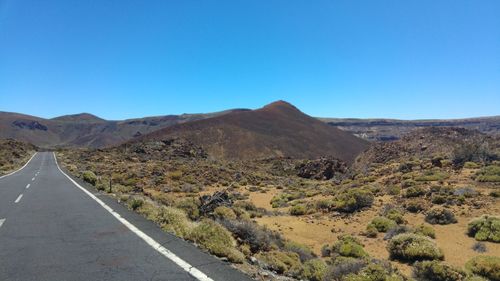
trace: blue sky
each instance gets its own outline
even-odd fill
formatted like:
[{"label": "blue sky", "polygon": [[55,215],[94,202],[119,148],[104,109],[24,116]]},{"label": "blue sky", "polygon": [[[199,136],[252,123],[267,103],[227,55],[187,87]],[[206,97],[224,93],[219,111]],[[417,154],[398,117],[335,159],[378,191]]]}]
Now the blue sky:
[{"label": "blue sky", "polygon": [[329,117],[448,118],[500,115],[500,0],[422,0],[347,1],[267,0],[169,0],[165,1],[95,0],[78,1],[56,0],[0,0],[0,110],[19,112],[45,117],[52,117],[70,113],[89,112],[108,119],[121,119],[142,116],[216,111],[231,108],[256,108],[278,99],[288,100],[309,115]]}]

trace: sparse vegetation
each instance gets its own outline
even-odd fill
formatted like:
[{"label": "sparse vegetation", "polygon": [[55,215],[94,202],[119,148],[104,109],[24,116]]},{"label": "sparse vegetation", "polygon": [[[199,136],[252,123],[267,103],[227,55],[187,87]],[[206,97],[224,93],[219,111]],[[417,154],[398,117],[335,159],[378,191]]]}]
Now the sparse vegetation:
[{"label": "sparse vegetation", "polygon": [[466,272],[461,269],[451,266],[443,262],[437,261],[422,261],[414,263],[414,273],[415,277],[419,280],[436,281],[459,281],[464,280],[467,276]]},{"label": "sparse vegetation", "polygon": [[302,265],[299,258],[298,254],[292,252],[274,251],[264,252],[260,253],[255,257],[264,264],[264,267],[274,271],[278,273],[293,276],[298,276],[302,268]]},{"label": "sparse vegetation", "polygon": [[97,182],[97,177],[94,172],[90,171],[84,171],[82,174],[82,179],[90,184],[95,186]]},{"label": "sparse vegetation", "polygon": [[500,243],[500,218],[498,217],[485,215],[481,217],[473,220],[468,224],[468,235],[473,237],[479,241],[489,241],[493,242]]},{"label": "sparse vegetation", "polygon": [[391,265],[383,261],[373,259],[371,260],[366,260],[352,259],[350,260],[345,260],[335,263],[328,268],[324,278],[324,280],[331,281],[360,281],[364,280],[369,281],[380,281],[384,280],[401,281],[406,279],[393,269]]},{"label": "sparse vegetation", "polygon": [[136,210],[141,207],[144,203],[145,202],[141,199],[138,199],[134,198],[132,199],[127,201],[128,203],[129,208],[133,210]]},{"label": "sparse vegetation", "polygon": [[239,239],[244,243],[250,246],[250,250],[254,253],[261,251],[268,251],[274,248],[278,248],[283,246],[284,242],[279,234],[268,229],[264,227],[258,225],[247,220],[240,221],[232,220],[225,220],[221,223]]},{"label": "sparse vegetation", "polygon": [[414,233],[417,234],[426,236],[431,238],[435,238],[436,236],[434,228],[432,226],[424,224],[421,224],[415,228]]},{"label": "sparse vegetation", "polygon": [[425,190],[420,186],[412,186],[414,187],[409,187],[409,188],[405,190],[404,197],[408,198],[419,197],[425,194]]},{"label": "sparse vegetation", "polygon": [[445,172],[434,170],[427,170],[422,174],[420,175],[415,178],[416,181],[427,181],[425,182],[432,181],[441,181],[449,177],[449,176],[450,175]]},{"label": "sparse vegetation", "polygon": [[362,208],[371,206],[374,200],[374,195],[368,190],[357,188],[354,189],[349,189],[345,192],[341,193],[335,197],[333,204],[333,208],[340,211],[345,212],[353,212]]},{"label": "sparse vegetation", "polygon": [[390,254],[391,258],[400,260],[405,261],[434,260],[440,260],[444,258],[444,256],[442,252],[431,239],[425,236],[411,233],[406,233],[395,236],[391,239],[388,244],[387,248]]},{"label": "sparse vegetation", "polygon": [[290,214],[296,216],[302,215],[306,214],[307,210],[306,206],[302,204],[298,204],[296,205],[291,207],[290,210]]},{"label": "sparse vegetation", "polygon": [[492,166],[487,166],[483,168],[476,173],[476,180],[480,182],[500,182],[500,166],[496,165],[490,165]]},{"label": "sparse vegetation", "polygon": [[500,257],[496,256],[478,256],[473,258],[467,262],[466,267],[469,270],[473,273],[478,275],[489,279],[495,281],[500,281]]},{"label": "sparse vegetation", "polygon": [[431,224],[438,224],[443,225],[455,223],[457,222],[454,213],[446,209],[440,208],[436,208],[431,210],[427,213],[425,217],[425,221]]},{"label": "sparse vegetation", "polygon": [[188,239],[198,244],[213,254],[220,257],[226,257],[229,261],[237,263],[242,263],[246,257],[236,248],[236,244],[230,232],[216,222],[207,219],[202,221],[195,227],[191,231],[188,236]]},{"label": "sparse vegetation", "polygon": [[396,222],[392,220],[385,217],[380,217],[380,216],[374,218],[368,227],[374,226],[373,227],[379,232],[387,232],[389,229],[394,228],[397,224]]},{"label": "sparse vegetation", "polygon": [[332,247],[331,253],[344,257],[361,258],[369,256],[363,248],[363,246],[359,240],[349,235],[344,235],[339,237],[339,239]]},{"label": "sparse vegetation", "polygon": [[301,261],[301,262],[305,262],[312,259],[316,257],[316,256],[312,250],[307,246],[306,245],[291,241],[287,241],[284,245],[284,247],[283,247],[286,251],[293,252],[298,254]]},{"label": "sparse vegetation", "polygon": [[327,268],[326,264],[323,260],[319,259],[312,259],[305,262],[301,273],[301,277],[307,280],[316,281],[322,281]]}]

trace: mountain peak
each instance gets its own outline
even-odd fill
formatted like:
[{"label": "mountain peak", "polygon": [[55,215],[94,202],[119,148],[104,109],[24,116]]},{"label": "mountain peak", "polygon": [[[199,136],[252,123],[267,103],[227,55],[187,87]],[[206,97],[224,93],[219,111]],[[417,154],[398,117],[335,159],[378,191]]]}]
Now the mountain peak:
[{"label": "mountain peak", "polygon": [[63,121],[82,122],[102,122],[106,120],[89,113],[78,113],[80,114],[65,115],[53,118],[51,119],[54,120]]},{"label": "mountain peak", "polygon": [[300,110],[290,103],[283,100],[280,100],[276,101],[264,106],[261,110],[268,111],[295,111],[300,112]]}]

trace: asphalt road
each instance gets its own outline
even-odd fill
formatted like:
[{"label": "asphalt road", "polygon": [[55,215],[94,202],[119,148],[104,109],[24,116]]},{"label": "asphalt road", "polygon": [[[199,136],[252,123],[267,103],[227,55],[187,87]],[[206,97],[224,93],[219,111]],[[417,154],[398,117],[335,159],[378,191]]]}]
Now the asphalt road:
[{"label": "asphalt road", "polygon": [[249,277],[234,269],[228,264],[209,255],[190,244],[174,236],[164,232],[157,226],[123,207],[113,199],[96,191],[75,179],[69,179],[58,167],[53,153],[43,152],[36,154],[24,168],[13,174],[0,179],[0,281],[9,280],[45,280],[49,281],[92,280],[208,280],[251,280]]}]

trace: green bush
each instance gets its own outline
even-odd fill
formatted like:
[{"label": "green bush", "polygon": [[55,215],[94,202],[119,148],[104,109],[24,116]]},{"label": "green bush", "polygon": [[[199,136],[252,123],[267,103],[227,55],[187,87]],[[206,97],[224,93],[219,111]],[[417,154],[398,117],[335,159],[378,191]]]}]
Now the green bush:
[{"label": "green bush", "polygon": [[374,226],[377,230],[379,232],[386,232],[390,229],[395,227],[397,224],[396,222],[392,220],[385,217],[382,217],[378,216],[380,217],[375,217],[371,222],[370,224]]},{"label": "green bush", "polygon": [[425,194],[425,190],[422,187],[418,186],[415,186],[407,188],[404,194],[404,197],[408,198],[419,197]]},{"label": "green bush", "polygon": [[357,188],[353,188],[341,193],[334,198],[333,205],[333,209],[344,212],[353,212],[362,208],[366,207],[370,207],[373,203],[374,199],[374,195],[370,191],[363,189]]},{"label": "green bush", "polygon": [[161,228],[165,231],[172,233],[180,237],[184,238],[188,236],[194,225],[188,218],[185,212],[182,211],[182,210],[171,207],[156,207],[146,204],[142,209],[141,207],[140,213],[144,214],[149,219],[159,224]]},{"label": "green bush", "polygon": [[391,208],[383,212],[383,216],[397,223],[398,224],[403,224],[406,222],[404,218],[404,215],[402,211],[396,208]]},{"label": "green bush", "polygon": [[296,216],[302,215],[306,214],[307,210],[306,206],[302,204],[297,204],[299,205],[292,206],[290,209],[290,214]]},{"label": "green bush", "polygon": [[475,169],[480,168],[480,164],[474,163],[476,162],[472,162],[468,161],[470,162],[465,162],[463,167],[469,169]]},{"label": "green bush", "polygon": [[338,258],[333,261],[326,271],[324,277],[323,281],[403,281],[408,279],[404,277],[397,271],[393,268],[389,262],[375,259],[370,260],[366,259],[342,258]]},{"label": "green bush", "polygon": [[405,202],[404,206],[407,211],[414,213],[418,213],[426,210],[429,208],[429,204],[425,199],[419,198],[412,198],[414,199],[410,199]]},{"label": "green bush", "polygon": [[128,201],[129,208],[135,211],[136,210],[141,207],[144,203],[145,202],[141,199],[139,199],[133,198],[133,199]]},{"label": "green bush", "polygon": [[197,220],[200,216],[199,207],[200,205],[199,198],[188,197],[178,201],[175,205],[175,207],[184,210],[190,219],[195,220]]},{"label": "green bush", "polygon": [[444,257],[442,252],[431,239],[425,236],[411,233],[404,233],[395,236],[388,242],[387,248],[389,252],[392,259],[397,259],[403,261],[433,260],[440,260],[444,258]]},{"label": "green bush", "polygon": [[325,272],[324,281],[344,281],[346,277],[351,274],[355,274],[359,273],[362,269],[366,267],[368,263],[367,259],[363,259],[349,258],[341,257],[343,258],[338,258],[334,259]]},{"label": "green bush", "polygon": [[400,186],[392,185],[391,186],[387,186],[385,190],[388,195],[399,195],[401,192],[401,188]]},{"label": "green bush", "polygon": [[319,259],[313,259],[305,262],[303,266],[301,274],[301,278],[306,279],[304,280],[318,281],[322,281],[327,267],[326,263],[323,260]]},{"label": "green bush", "polygon": [[306,245],[302,244],[292,241],[287,241],[284,245],[284,250],[291,252],[297,253],[298,254],[301,261],[302,262],[315,258],[316,256],[311,248]]},{"label": "green bush", "polygon": [[443,225],[450,224],[458,222],[457,221],[453,213],[453,212],[450,211],[446,209],[440,208],[436,208],[431,210],[427,213],[425,217],[425,221],[431,224],[438,224]]},{"label": "green bush", "polygon": [[214,216],[219,219],[228,220],[234,220],[237,218],[236,214],[231,208],[224,206],[220,206],[214,209]]},{"label": "green bush", "polygon": [[292,276],[296,276],[301,272],[302,266],[298,254],[291,252],[286,252],[278,251],[274,250],[269,252],[262,252],[256,255],[257,260],[263,263],[265,268],[272,270],[280,274],[284,274]]},{"label": "green bush", "polygon": [[379,232],[377,228],[371,223],[369,223],[366,228],[364,235],[368,237],[373,238],[377,237],[378,232]]},{"label": "green bush", "polygon": [[428,170],[423,173],[415,178],[416,181],[441,181],[449,177],[449,176],[450,175],[445,172],[438,171],[432,170]]},{"label": "green bush", "polygon": [[433,228],[429,225],[423,224],[421,224],[415,228],[414,231],[415,234],[423,235],[431,238],[435,238],[436,237],[434,228]]},{"label": "green bush", "polygon": [[473,273],[489,279],[495,281],[500,281],[500,257],[496,256],[477,256],[468,261],[465,268],[469,270]]},{"label": "green bush", "polygon": [[401,186],[402,188],[406,188],[414,186],[417,184],[416,181],[415,181],[411,179],[407,179],[401,182]]},{"label": "green bush", "polygon": [[304,198],[305,194],[302,192],[294,192],[290,193],[284,193],[277,195],[274,196],[271,200],[271,204],[273,208],[286,207],[288,204],[288,202],[298,199]]},{"label": "green bush", "polygon": [[261,251],[267,251],[281,247],[283,247],[283,240],[278,232],[272,231],[265,227],[257,224],[251,221],[245,220],[224,220],[220,222],[231,232],[240,241],[250,246],[250,250],[254,253]]},{"label": "green bush", "polygon": [[97,177],[94,172],[90,171],[85,171],[82,173],[82,177],[84,181],[91,184],[92,185],[96,185],[97,181]]},{"label": "green bush", "polygon": [[482,182],[500,182],[500,166],[494,165],[490,165],[492,166],[487,166],[479,170],[476,174],[476,180]]},{"label": "green bush", "polygon": [[193,228],[188,237],[188,239],[196,243],[213,254],[220,257],[226,257],[230,261],[236,263],[242,263],[245,258],[241,252],[235,248],[236,243],[228,230],[214,221],[206,219]]},{"label": "green bush", "polygon": [[458,268],[449,265],[439,261],[421,261],[414,264],[413,272],[415,276],[418,280],[435,281],[460,281],[464,280],[467,276],[466,272]]},{"label": "green bush", "polygon": [[357,258],[368,257],[368,253],[364,250],[363,246],[359,240],[349,235],[343,235],[339,236],[339,240],[332,246],[332,253],[345,257],[350,257]]},{"label": "green bush", "polygon": [[326,211],[332,208],[333,205],[333,201],[328,199],[321,199],[317,201],[316,202],[316,209],[320,211]]},{"label": "green bush", "polygon": [[500,243],[500,217],[497,217],[485,215],[481,217],[473,220],[468,224],[468,235],[474,238],[479,241],[489,241],[493,242]]}]

